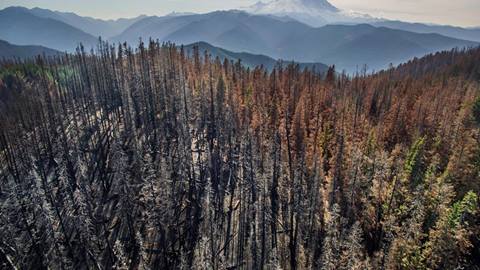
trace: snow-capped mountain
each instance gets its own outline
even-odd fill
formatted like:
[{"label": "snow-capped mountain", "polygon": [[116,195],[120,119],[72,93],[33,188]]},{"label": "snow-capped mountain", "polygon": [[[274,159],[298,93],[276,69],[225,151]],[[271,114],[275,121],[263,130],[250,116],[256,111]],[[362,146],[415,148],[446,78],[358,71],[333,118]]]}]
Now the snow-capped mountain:
[{"label": "snow-capped mountain", "polygon": [[272,0],[268,2],[262,2],[260,1],[249,7],[244,9],[247,11],[254,14],[270,14],[282,16],[287,16],[313,26],[320,26],[333,23],[344,23],[351,24],[372,22],[376,20],[370,16],[353,12],[343,11],[334,6],[326,0]]},{"label": "snow-capped mountain", "polygon": [[252,11],[260,13],[303,13],[314,14],[320,12],[331,12],[336,13],[340,10],[338,9],[327,1],[325,0],[274,0],[269,2],[265,3],[261,1],[252,6]]}]

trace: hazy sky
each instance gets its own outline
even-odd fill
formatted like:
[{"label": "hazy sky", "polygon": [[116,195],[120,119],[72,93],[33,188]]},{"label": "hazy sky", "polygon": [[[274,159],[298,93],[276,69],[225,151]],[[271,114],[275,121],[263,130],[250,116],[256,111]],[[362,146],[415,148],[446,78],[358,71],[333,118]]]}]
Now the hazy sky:
[{"label": "hazy sky", "polygon": [[[107,18],[132,17],[142,14],[153,15],[163,15],[173,11],[184,12],[205,12],[222,9],[232,9],[250,5],[258,0],[0,0],[0,8],[11,6],[39,7],[63,11],[70,11],[80,14],[100,18]],[[398,19],[406,21],[456,25],[461,26],[480,26],[480,0],[330,0],[332,4],[342,9],[355,11],[372,15],[372,16],[393,19]]]}]

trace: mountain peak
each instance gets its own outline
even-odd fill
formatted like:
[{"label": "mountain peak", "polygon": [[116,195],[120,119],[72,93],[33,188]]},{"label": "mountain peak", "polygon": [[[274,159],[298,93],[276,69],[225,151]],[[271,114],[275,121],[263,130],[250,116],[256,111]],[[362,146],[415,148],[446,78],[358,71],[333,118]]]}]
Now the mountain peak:
[{"label": "mountain peak", "polygon": [[308,7],[316,9],[329,11],[333,12],[337,12],[340,10],[334,6],[329,2],[326,0],[297,0],[305,6]]},{"label": "mountain peak", "polygon": [[346,23],[350,24],[361,23],[369,23],[376,20],[375,19],[365,15],[353,12],[349,12],[338,9],[327,0],[270,0],[267,2],[260,1],[244,10],[254,14],[268,14],[280,16],[287,16],[303,23],[316,27],[322,26],[327,24],[340,23]]},{"label": "mountain peak", "polygon": [[253,5],[248,8],[250,12],[259,13],[286,13],[284,14],[293,13],[308,13],[313,14],[321,12],[331,12],[335,13],[340,11],[338,9],[326,0],[273,0],[268,2],[264,2],[260,1]]}]

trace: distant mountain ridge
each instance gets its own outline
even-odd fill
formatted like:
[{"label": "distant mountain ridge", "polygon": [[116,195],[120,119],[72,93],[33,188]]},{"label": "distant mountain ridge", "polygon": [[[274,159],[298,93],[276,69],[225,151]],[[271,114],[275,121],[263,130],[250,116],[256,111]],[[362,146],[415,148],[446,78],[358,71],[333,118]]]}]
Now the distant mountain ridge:
[{"label": "distant mountain ridge", "polygon": [[61,52],[48,48],[40,46],[24,46],[14,45],[0,39],[0,59],[5,58],[5,59],[20,58],[32,58],[41,55],[50,56],[57,55],[61,54]]},{"label": "distant mountain ridge", "polygon": [[62,51],[74,51],[77,46],[82,43],[87,47],[93,46],[98,42],[97,38],[66,23],[53,19],[36,16],[26,9],[13,7],[0,10],[0,39],[19,45],[39,45]]},{"label": "distant mountain ridge", "polygon": [[[197,42],[184,46],[184,48],[189,55],[192,55],[194,47],[198,47],[200,53],[207,51],[213,59],[217,57],[222,60],[226,60],[236,62],[239,60],[241,60],[242,65],[252,68],[262,66],[266,69],[271,71],[276,66],[279,64],[288,64],[292,62],[280,60],[276,60],[270,57],[263,55],[256,55],[243,52],[233,52],[220,48],[211,45],[205,42]],[[320,63],[297,63],[301,69],[307,68],[311,70],[315,70],[316,72],[323,73],[327,71],[329,67],[327,65]]]},{"label": "distant mountain ridge", "polygon": [[480,28],[464,28],[451,26],[430,24],[414,23],[390,20],[381,18],[375,18],[365,14],[361,14],[353,12],[347,12],[339,9],[326,0],[271,0],[267,2],[259,2],[249,7],[243,9],[254,14],[268,14],[282,16],[287,16],[295,19],[314,27],[323,26],[327,24],[349,24],[368,23],[377,26],[419,33],[435,33],[455,38],[480,42]]},{"label": "distant mountain ridge", "polygon": [[71,12],[65,12],[53,11],[46,9],[37,8],[29,9],[18,7],[39,17],[46,18],[54,19],[63,22],[81,30],[94,36],[95,37],[99,37],[108,38],[119,34],[123,31],[129,26],[139,20],[143,19],[147,17],[146,15],[141,15],[134,18],[124,18],[113,20],[106,20],[98,19],[90,17],[83,17]]},{"label": "distant mountain ridge", "polygon": [[218,11],[212,13],[170,17],[152,17],[136,22],[121,34],[110,40],[117,42],[127,42],[135,44],[141,38],[147,41],[150,37],[164,41],[169,41],[179,44],[189,44],[202,40],[218,47],[233,51],[242,51],[254,54],[264,54],[276,59],[293,60],[299,62],[320,62],[353,72],[365,64],[372,69],[378,70],[387,67],[390,63],[397,64],[435,51],[449,49],[456,47],[465,47],[476,46],[478,43],[446,37],[436,34],[421,34],[364,24],[356,25],[329,25],[317,28],[309,26],[294,20],[286,20],[278,17],[261,15],[254,15],[239,11]]},{"label": "distant mountain ridge", "polygon": [[464,28],[445,25],[430,25],[419,23],[411,23],[399,21],[394,21],[387,20],[374,22],[371,24],[375,26],[385,27],[418,33],[437,33],[442,35],[451,37],[459,39],[469,40],[473,41],[480,42],[480,28]]},{"label": "distant mountain ridge", "polygon": [[[252,14],[239,10],[209,12],[205,14],[175,13],[160,17],[155,16],[107,21],[79,16],[73,13],[59,12],[36,8],[32,9],[12,7],[0,11],[0,38],[13,44],[24,45],[39,45],[58,50],[73,52],[81,42],[87,50],[99,44],[96,35],[101,32],[108,36],[123,29],[120,34],[105,39],[113,43],[127,42],[133,45],[137,44],[140,38],[147,40],[151,38],[181,44],[188,44],[203,41],[228,51],[243,52],[255,55],[263,55],[276,59],[309,63],[324,63],[328,65],[336,65],[339,70],[345,69],[349,72],[354,72],[366,64],[371,69],[377,70],[401,63],[416,57],[441,50],[477,46],[479,43],[430,33],[433,26],[397,22],[388,22],[390,27],[384,27],[381,22],[374,22],[373,25],[363,24],[328,25],[320,27],[313,27],[284,14]],[[305,10],[324,10],[337,14],[342,13],[326,0],[275,0],[271,3],[293,3],[300,6]],[[462,36],[468,37],[480,29],[458,29],[451,26],[446,33],[453,35],[463,32]],[[437,27],[439,33],[447,28]],[[400,30],[407,27],[413,31]]]}]

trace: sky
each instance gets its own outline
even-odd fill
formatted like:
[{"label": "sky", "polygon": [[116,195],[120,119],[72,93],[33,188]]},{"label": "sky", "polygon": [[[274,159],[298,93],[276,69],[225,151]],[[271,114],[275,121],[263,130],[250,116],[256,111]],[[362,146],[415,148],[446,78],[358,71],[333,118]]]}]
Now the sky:
[{"label": "sky", "polygon": [[[106,19],[112,19],[124,17],[134,17],[142,14],[151,15],[164,15],[173,11],[182,12],[192,12],[201,13],[216,10],[234,9],[251,5],[259,0],[0,0],[0,8],[11,6],[40,7],[55,10],[75,12],[80,15]],[[453,25],[467,27],[480,26],[480,0],[354,0],[330,0],[331,3],[341,9],[355,11],[377,17],[402,20],[404,21]]]}]

